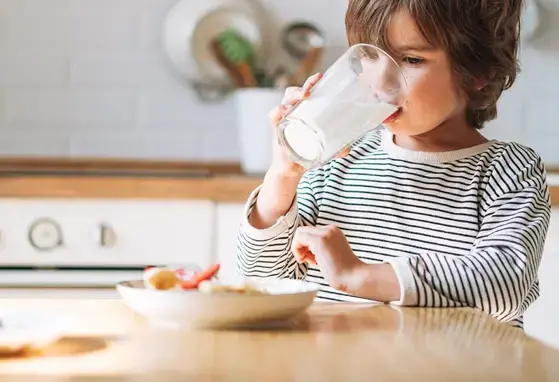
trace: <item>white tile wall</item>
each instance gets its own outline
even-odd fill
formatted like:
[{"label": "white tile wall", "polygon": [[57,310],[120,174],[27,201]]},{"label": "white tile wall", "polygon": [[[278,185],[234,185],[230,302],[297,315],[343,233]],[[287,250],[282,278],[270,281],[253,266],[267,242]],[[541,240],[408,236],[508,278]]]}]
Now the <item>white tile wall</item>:
[{"label": "white tile wall", "polygon": [[[177,0],[0,0],[0,155],[104,156],[235,160],[239,157],[235,129],[235,111],[230,101],[212,105],[200,103],[191,90],[176,81],[166,66],[160,47],[160,27],[166,12]],[[522,54],[523,70],[517,86],[502,98],[500,118],[488,127],[487,134],[492,137],[522,141],[535,147],[548,162],[559,164],[559,152],[556,148],[559,136],[551,112],[559,102],[559,43],[555,38],[559,30],[559,0],[540,0],[546,11],[543,27],[533,44],[525,46]],[[332,62],[346,44],[344,21],[347,0],[260,0],[266,8],[275,12],[276,17],[270,25],[280,26],[288,20],[305,19],[316,22],[326,30],[331,45],[325,63]]]}]

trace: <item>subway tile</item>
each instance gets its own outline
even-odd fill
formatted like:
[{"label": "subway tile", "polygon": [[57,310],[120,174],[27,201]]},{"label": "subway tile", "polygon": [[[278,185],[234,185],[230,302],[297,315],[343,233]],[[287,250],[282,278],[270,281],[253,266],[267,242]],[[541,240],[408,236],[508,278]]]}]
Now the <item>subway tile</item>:
[{"label": "subway tile", "polygon": [[556,143],[559,143],[559,132],[556,115],[559,105],[559,90],[554,92],[534,94],[526,97],[524,107],[525,107],[526,115],[525,121],[526,133],[529,135],[545,135],[556,136]]},{"label": "subway tile", "polygon": [[207,129],[201,137],[200,144],[201,145],[199,154],[201,159],[205,160],[238,161],[240,157],[240,150],[237,129],[237,127],[234,122],[230,123],[226,123],[216,124]]},{"label": "subway tile", "polygon": [[177,0],[138,0],[143,2],[140,16],[138,20],[139,38],[139,46],[145,48],[160,48],[161,46],[162,31],[163,23],[168,13],[177,2]]},{"label": "subway tile", "polygon": [[116,47],[136,45],[137,19],[137,11],[133,0],[116,0],[112,1],[104,0],[59,0],[35,1],[14,1],[12,7],[6,14],[6,44],[14,47],[29,46],[55,47],[62,46],[77,49],[85,49],[95,47]]},{"label": "subway tile", "polygon": [[7,132],[0,129],[0,156],[50,156],[67,157],[70,151],[69,140],[68,136],[53,134],[45,131],[28,133],[30,132],[19,133],[17,132]]},{"label": "subway tile", "polygon": [[47,50],[42,49],[36,50],[4,52],[0,53],[0,85],[6,85],[15,86],[20,85],[24,86],[33,85],[63,85],[68,83],[69,66],[67,57],[62,54],[57,55]]},{"label": "subway tile", "polygon": [[135,93],[118,91],[107,88],[102,90],[64,89],[32,88],[23,90],[5,90],[5,117],[8,122],[35,122],[39,123],[64,122],[68,123],[77,122],[112,122],[119,123],[136,121],[137,109]]},{"label": "subway tile", "polygon": [[71,59],[70,80],[73,85],[82,86],[108,87],[112,86],[147,87],[177,88],[179,84],[177,79],[172,74],[160,51],[153,50],[146,51],[126,51],[110,54],[103,52],[75,54]]},{"label": "subway tile", "polygon": [[547,166],[551,166],[555,167],[559,166],[559,152],[558,148],[559,136],[557,133],[553,134],[545,134],[537,133],[535,134],[527,134],[522,143],[532,148],[540,155]]},{"label": "subway tile", "polygon": [[524,134],[524,106],[521,88],[514,86],[502,94],[497,104],[497,117],[495,120],[488,122],[481,132],[487,137],[493,139],[497,139],[505,141],[522,141]]},{"label": "subway tile", "polygon": [[226,100],[215,104],[202,102],[197,99],[194,91],[188,88],[180,88],[174,92],[145,91],[140,95],[139,104],[139,117],[140,125],[147,125],[177,123],[184,123],[186,129],[191,126],[202,126],[205,128],[210,128],[217,125],[230,124],[235,117],[234,110],[231,103]]},{"label": "subway tile", "polygon": [[89,134],[77,135],[71,138],[71,155],[75,157],[79,156],[92,157],[142,158],[172,159],[191,160],[198,158],[200,145],[196,137],[196,131],[184,130],[169,134],[163,134],[157,131],[145,132],[114,133],[101,136],[93,133]]}]

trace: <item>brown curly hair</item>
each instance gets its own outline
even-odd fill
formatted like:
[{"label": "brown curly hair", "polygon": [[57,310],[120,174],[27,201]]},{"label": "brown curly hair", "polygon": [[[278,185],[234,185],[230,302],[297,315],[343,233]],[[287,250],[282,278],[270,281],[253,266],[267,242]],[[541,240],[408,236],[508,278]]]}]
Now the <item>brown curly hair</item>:
[{"label": "brown curly hair", "polygon": [[413,17],[426,40],[433,46],[446,51],[456,75],[457,83],[467,97],[466,120],[472,126],[480,130],[487,121],[493,120],[497,115],[497,102],[503,91],[512,86],[519,71],[517,55],[520,29],[521,12],[523,8],[523,0],[350,0],[345,19],[348,42],[352,45],[358,43],[367,43],[376,45],[390,52],[390,47],[386,37],[386,32],[392,16],[400,10],[406,10]]}]

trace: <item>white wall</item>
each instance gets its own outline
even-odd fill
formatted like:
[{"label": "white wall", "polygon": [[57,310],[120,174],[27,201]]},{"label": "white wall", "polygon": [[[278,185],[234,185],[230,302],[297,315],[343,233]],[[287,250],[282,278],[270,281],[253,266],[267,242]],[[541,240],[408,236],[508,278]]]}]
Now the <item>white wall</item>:
[{"label": "white wall", "polygon": [[[159,43],[160,25],[166,12],[177,0],[0,0],[0,155],[100,156],[235,160],[239,156],[235,142],[234,109],[230,101],[214,106],[199,103],[192,91],[179,85],[170,74],[164,63]],[[559,42],[551,41],[559,32],[559,0],[545,0],[546,26],[533,46],[526,47],[523,56],[523,73],[517,87],[503,99],[501,118],[488,129],[488,135],[506,139],[519,139],[537,148],[549,163],[559,163],[559,150],[555,149],[559,131],[550,115],[559,98]],[[329,50],[327,62],[331,61],[345,44],[344,27],[345,0],[262,0],[271,8],[276,10],[280,22],[300,18],[311,19],[327,30],[332,44],[339,47]]]}]

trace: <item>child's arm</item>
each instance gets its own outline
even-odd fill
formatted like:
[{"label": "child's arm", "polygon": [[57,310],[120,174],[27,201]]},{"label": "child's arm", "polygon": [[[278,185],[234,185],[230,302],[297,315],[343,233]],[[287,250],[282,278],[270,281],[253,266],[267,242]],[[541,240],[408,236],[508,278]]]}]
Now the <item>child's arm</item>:
[{"label": "child's arm", "polygon": [[[316,192],[320,191],[322,184],[321,170],[306,172],[296,188],[296,195],[290,197],[290,201],[285,213],[279,213],[279,220],[276,216],[273,222],[263,226],[255,226],[251,214],[266,184],[256,189],[249,198],[245,209],[244,216],[238,236],[237,245],[237,262],[239,271],[243,276],[254,277],[270,277],[293,278],[304,275],[307,270],[307,264],[298,264],[290,251],[290,246],[295,230],[301,226],[315,225],[318,212],[318,203],[316,197]],[[259,218],[260,224],[265,219],[267,215]]]},{"label": "child's arm", "polygon": [[538,296],[537,276],[550,217],[550,208],[547,194],[536,188],[529,188],[515,192],[510,192],[502,195],[488,208],[488,213],[483,219],[479,235],[473,248],[468,256],[455,256],[443,254],[427,253],[407,259],[401,258],[392,263],[399,275],[400,283],[404,288],[400,302],[405,305],[434,306],[470,306],[478,308],[504,321],[510,320],[522,314]]},{"label": "child's arm", "polygon": [[[413,306],[444,307],[455,307],[466,306],[478,308],[503,321],[509,321],[522,314],[539,294],[537,277],[551,212],[548,188],[542,162],[538,159],[518,169],[516,174],[496,174],[489,182],[486,192],[486,203],[481,205],[482,216],[479,234],[469,255],[463,256],[435,253],[425,253],[407,258],[403,257],[390,261],[394,270],[376,265],[362,266],[356,271],[351,292],[357,295],[373,298],[395,292],[401,295],[397,304]],[[400,288],[395,291],[392,283],[379,281],[396,277],[395,270]],[[392,289],[382,291],[384,286]],[[517,166],[516,162],[508,166]],[[509,171],[510,167],[502,170]]]}]

